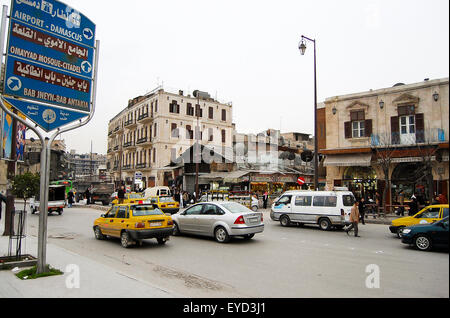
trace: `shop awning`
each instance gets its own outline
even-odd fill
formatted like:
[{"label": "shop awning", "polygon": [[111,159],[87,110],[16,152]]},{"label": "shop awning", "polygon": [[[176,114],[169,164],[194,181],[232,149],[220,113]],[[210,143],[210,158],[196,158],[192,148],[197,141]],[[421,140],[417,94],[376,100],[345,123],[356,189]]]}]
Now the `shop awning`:
[{"label": "shop awning", "polygon": [[336,166],[341,167],[358,166],[367,167],[371,166],[372,154],[370,153],[363,154],[331,155],[327,155],[323,165],[327,167],[330,166]]},{"label": "shop awning", "polygon": [[209,181],[222,181],[225,183],[236,183],[240,182],[240,178],[250,173],[251,172],[247,171],[237,170],[239,171],[227,172],[214,172],[209,174],[203,175],[200,177],[202,180]]}]

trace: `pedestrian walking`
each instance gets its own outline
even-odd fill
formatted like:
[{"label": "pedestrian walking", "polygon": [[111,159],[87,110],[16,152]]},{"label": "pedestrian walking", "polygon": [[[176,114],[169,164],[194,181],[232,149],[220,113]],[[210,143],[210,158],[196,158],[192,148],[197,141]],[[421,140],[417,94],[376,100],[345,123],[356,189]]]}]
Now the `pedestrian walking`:
[{"label": "pedestrian walking", "polygon": [[74,198],[75,196],[72,189],[71,189],[68,194],[68,207],[71,208],[72,208],[72,206],[74,202]]},{"label": "pedestrian walking", "polygon": [[118,196],[118,202],[119,204],[123,204],[125,197],[125,191],[124,186],[121,186],[119,190],[118,191],[117,198]]},{"label": "pedestrian walking", "polygon": [[359,203],[359,208],[360,218],[363,225],[365,225],[365,214],[366,204],[364,198],[361,198],[361,199]]},{"label": "pedestrian walking", "polygon": [[359,207],[359,202],[357,201],[356,200],[351,210],[350,219],[351,224],[345,231],[348,236],[350,231],[353,229],[355,233],[355,237],[360,237],[358,231],[358,226],[360,217],[359,210],[358,205]]},{"label": "pedestrian walking", "polygon": [[266,191],[263,196],[263,205],[264,209],[267,209],[268,198],[269,196],[267,191]]},{"label": "pedestrian walking", "polygon": [[89,187],[87,190],[86,188],[85,194],[84,192],[86,200],[86,204],[89,205],[91,204],[91,195]]},{"label": "pedestrian walking", "polygon": [[416,196],[413,195],[411,198],[412,201],[411,201],[409,205],[410,205],[409,216],[413,216],[417,214],[418,212],[418,202]]}]

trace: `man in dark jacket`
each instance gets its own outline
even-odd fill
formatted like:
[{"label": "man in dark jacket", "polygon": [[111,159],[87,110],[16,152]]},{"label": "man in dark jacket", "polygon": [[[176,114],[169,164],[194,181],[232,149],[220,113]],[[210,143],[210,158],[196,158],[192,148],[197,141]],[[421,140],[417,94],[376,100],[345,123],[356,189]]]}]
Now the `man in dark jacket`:
[{"label": "man in dark jacket", "polygon": [[359,207],[358,205],[361,221],[364,226],[365,224],[365,210],[366,206],[364,198],[361,198],[360,202],[359,203]]},{"label": "man in dark jacket", "polygon": [[125,197],[125,191],[123,186],[122,185],[118,191],[118,200],[119,204],[123,204]]}]

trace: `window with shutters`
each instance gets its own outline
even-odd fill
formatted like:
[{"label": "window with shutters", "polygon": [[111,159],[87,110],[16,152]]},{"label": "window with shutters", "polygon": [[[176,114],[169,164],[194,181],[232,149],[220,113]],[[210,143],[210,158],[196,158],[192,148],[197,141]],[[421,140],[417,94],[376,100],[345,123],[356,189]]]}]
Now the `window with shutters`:
[{"label": "window with shutters", "polygon": [[173,123],[171,125],[171,134],[172,138],[179,138],[179,129],[177,128],[177,124]]},{"label": "window with shutters", "polygon": [[186,139],[193,140],[194,138],[194,133],[191,126],[189,125],[187,125],[186,128]]},{"label": "window with shutters", "polygon": [[370,137],[372,134],[372,120],[367,120],[365,117],[365,111],[363,110],[350,111],[350,117],[351,121],[344,123],[345,131],[345,138],[348,139],[357,138]]},{"label": "window with shutters", "polygon": [[209,107],[209,117],[208,115],[209,119],[214,119],[214,109],[213,107]]},{"label": "window with shutters", "polygon": [[226,121],[227,119],[227,114],[225,109],[223,109],[222,112],[222,121]]},{"label": "window with shutters", "polygon": [[192,104],[188,103],[187,106],[187,115],[190,116],[194,116],[194,106],[193,108]]},{"label": "window with shutters", "polygon": [[222,143],[226,143],[226,130],[222,130]]}]

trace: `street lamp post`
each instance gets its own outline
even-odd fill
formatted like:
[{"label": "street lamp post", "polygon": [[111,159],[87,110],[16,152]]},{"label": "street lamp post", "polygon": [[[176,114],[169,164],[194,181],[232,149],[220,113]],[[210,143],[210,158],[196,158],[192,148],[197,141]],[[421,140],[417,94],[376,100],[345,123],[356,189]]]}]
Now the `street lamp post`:
[{"label": "street lamp post", "polygon": [[307,49],[305,41],[306,40],[310,41],[314,43],[314,100],[315,104],[314,109],[314,188],[317,192],[319,188],[318,172],[319,164],[318,138],[318,134],[317,113],[317,75],[316,52],[316,40],[307,37],[302,35],[301,40],[299,47],[302,56],[305,55],[306,49]]}]

